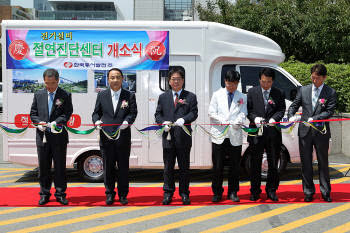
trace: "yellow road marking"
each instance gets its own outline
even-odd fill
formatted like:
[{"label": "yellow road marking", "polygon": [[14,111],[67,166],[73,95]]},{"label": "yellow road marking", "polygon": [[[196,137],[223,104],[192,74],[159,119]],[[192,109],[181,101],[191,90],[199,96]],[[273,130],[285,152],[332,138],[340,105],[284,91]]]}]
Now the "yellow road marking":
[{"label": "yellow road marking", "polygon": [[330,164],[329,167],[346,167],[350,168],[350,164]]},{"label": "yellow road marking", "polygon": [[210,182],[202,182],[204,183],[200,183],[191,185],[191,187],[206,187],[211,186],[212,183]]},{"label": "yellow road marking", "polygon": [[74,207],[72,208],[66,208],[61,210],[48,212],[33,215],[29,216],[12,219],[1,221],[0,222],[0,226],[12,224],[32,220],[43,218],[51,216],[54,216],[67,213],[78,211],[90,208],[92,207]]},{"label": "yellow road marking", "polygon": [[40,184],[37,182],[27,182],[25,183],[17,184],[13,185],[9,185],[6,187],[19,187],[32,186],[36,186]]},{"label": "yellow road marking", "polygon": [[293,181],[282,182],[281,186],[282,185],[290,185],[297,184],[302,182],[302,180],[291,180]]},{"label": "yellow road marking", "polygon": [[257,206],[259,205],[239,205],[230,208],[218,211],[192,218],[180,221],[165,225],[149,229],[139,232],[140,233],[153,233],[166,231],[171,229],[178,228],[182,226],[188,225],[204,221],[210,219],[218,217],[224,215],[236,212],[253,207]]},{"label": "yellow road marking", "polygon": [[17,212],[30,209],[37,208],[35,207],[15,207],[17,208],[8,209],[0,211],[0,215],[3,214],[5,214]]},{"label": "yellow road marking", "polygon": [[16,182],[17,180],[18,179],[14,179],[12,180],[8,180],[0,181],[0,184],[9,183]]},{"label": "yellow road marking", "polygon": [[281,226],[272,229],[264,232],[265,233],[270,233],[285,232],[296,228],[319,220],[336,214],[343,211],[350,209],[350,203],[348,203],[343,205],[330,209],[327,210],[314,215],[297,220]]},{"label": "yellow road marking", "polygon": [[15,177],[18,176],[16,177],[23,176],[22,172],[21,174],[16,174],[8,175],[0,176],[0,178],[6,178],[11,177]]},{"label": "yellow road marking", "polygon": [[303,203],[299,204],[293,204],[289,205],[276,209],[259,214],[252,216],[236,221],[220,226],[206,230],[201,233],[206,232],[206,233],[211,232],[215,233],[218,232],[228,231],[233,229],[239,227],[268,218],[274,216],[293,210],[310,205],[312,205],[308,203]]},{"label": "yellow road marking", "polygon": [[240,183],[240,186],[249,186],[250,185],[250,181],[248,182],[246,182]]},{"label": "yellow road marking", "polygon": [[186,206],[188,207],[183,207],[166,211],[148,215],[130,219],[125,220],[108,224],[91,228],[85,229],[78,231],[72,232],[75,233],[87,233],[101,231],[128,225],[138,223],[143,221],[152,220],[156,218],[158,218],[171,215],[172,214],[183,213],[183,212],[192,210],[197,209],[202,207],[204,206]]},{"label": "yellow road marking", "polygon": [[162,187],[163,185],[163,183],[153,183],[155,184],[151,184],[143,186],[141,187]]},{"label": "yellow road marking", "polygon": [[84,185],[89,184],[85,182],[83,183],[68,183],[67,186],[70,187],[76,186],[79,185]]},{"label": "yellow road marking", "polygon": [[[13,172],[21,171],[25,171],[34,170],[34,168],[0,168],[0,173]],[[4,171],[6,172],[3,172]]]},{"label": "yellow road marking", "polygon": [[80,222],[97,219],[97,218],[101,218],[114,215],[125,213],[146,208],[147,207],[127,207],[121,209],[103,212],[86,216],[64,220],[33,227],[27,228],[22,229],[11,232],[12,233],[24,233],[37,231],[54,228],[56,227],[63,226]]},{"label": "yellow road marking", "polygon": [[344,168],[333,171],[332,171],[328,174],[332,175],[344,172],[344,171],[348,171],[350,167],[346,167]]},{"label": "yellow road marking", "polygon": [[335,184],[345,182],[350,180],[350,177],[341,177],[343,178],[334,179],[336,180],[331,180],[331,184]]},{"label": "yellow road marking", "polygon": [[342,233],[350,231],[350,222],[349,222],[347,223],[346,223],[337,227],[334,228],[323,233]]}]

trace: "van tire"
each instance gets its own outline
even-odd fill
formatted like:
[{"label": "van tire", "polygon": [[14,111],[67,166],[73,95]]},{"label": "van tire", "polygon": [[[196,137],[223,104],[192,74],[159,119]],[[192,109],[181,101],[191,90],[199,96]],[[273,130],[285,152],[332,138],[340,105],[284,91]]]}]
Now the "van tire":
[{"label": "van tire", "polygon": [[98,182],[103,181],[103,160],[100,151],[91,151],[84,153],[79,159],[77,165],[78,171],[80,176],[85,180],[89,182]]},{"label": "van tire", "polygon": [[[282,145],[281,150],[280,156],[278,164],[278,170],[279,174],[283,174],[285,172],[287,165],[290,160],[288,151],[284,145]],[[250,161],[252,154],[251,156],[251,151],[250,147],[248,147],[243,156],[243,165],[248,175],[249,177],[250,175]],[[266,153],[264,152],[262,165],[261,178],[265,180],[267,179],[267,166]]]}]

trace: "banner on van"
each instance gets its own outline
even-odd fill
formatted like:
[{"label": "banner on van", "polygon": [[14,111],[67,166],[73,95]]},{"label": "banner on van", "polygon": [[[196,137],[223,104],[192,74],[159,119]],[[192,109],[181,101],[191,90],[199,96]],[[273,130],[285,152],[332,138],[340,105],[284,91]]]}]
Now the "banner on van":
[{"label": "banner on van", "polygon": [[169,66],[169,31],[129,31],[85,30],[7,30],[6,35],[7,49],[6,53],[7,57],[7,69],[44,69],[52,67],[59,69],[108,69],[115,67],[125,70],[167,70]]}]

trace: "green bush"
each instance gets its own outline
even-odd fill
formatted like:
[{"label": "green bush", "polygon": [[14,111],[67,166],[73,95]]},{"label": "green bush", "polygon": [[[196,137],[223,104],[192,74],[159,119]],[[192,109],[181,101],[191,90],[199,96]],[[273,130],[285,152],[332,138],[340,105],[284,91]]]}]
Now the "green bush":
[{"label": "green bush", "polygon": [[[328,72],[328,76],[326,80],[326,84],[330,86],[336,90],[337,94],[337,112],[350,112],[350,64],[337,64],[332,63],[328,64],[325,64],[327,68]],[[291,59],[281,64],[281,66],[297,79],[302,85],[306,85],[311,83],[310,75],[310,70],[312,66],[317,63],[308,64],[294,60],[295,59]]]}]

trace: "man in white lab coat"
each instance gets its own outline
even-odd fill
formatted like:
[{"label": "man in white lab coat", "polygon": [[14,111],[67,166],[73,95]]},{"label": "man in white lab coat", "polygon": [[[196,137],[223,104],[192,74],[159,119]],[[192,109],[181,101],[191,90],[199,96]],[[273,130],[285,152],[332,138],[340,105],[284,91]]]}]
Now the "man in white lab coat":
[{"label": "man in white lab coat", "polygon": [[[243,138],[241,126],[246,118],[247,110],[246,96],[236,89],[240,80],[240,75],[237,71],[230,70],[225,75],[225,88],[221,88],[213,94],[208,111],[211,123],[212,159],[213,166],[212,189],[214,195],[212,199],[213,202],[219,202],[222,198],[222,194],[224,190],[222,186],[223,182],[223,172],[225,156],[229,156],[229,166],[228,189],[228,198],[235,202],[240,202],[239,198],[237,194],[239,190],[239,172]],[[229,127],[227,133],[228,134],[222,134],[227,126]]]}]

